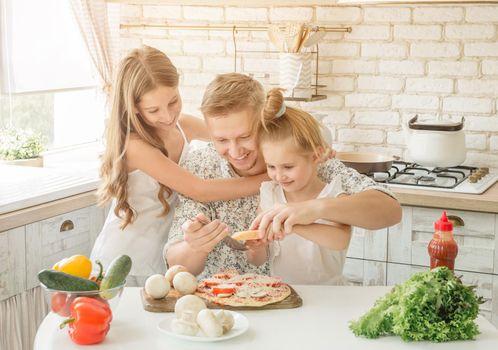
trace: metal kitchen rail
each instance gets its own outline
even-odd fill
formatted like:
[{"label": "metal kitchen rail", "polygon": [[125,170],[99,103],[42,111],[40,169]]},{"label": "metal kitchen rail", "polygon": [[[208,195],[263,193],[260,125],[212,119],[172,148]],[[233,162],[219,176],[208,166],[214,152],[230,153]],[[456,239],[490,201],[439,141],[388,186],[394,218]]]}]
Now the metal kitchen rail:
[{"label": "metal kitchen rail", "polygon": [[[253,26],[230,24],[206,25],[190,25],[170,24],[166,22],[146,23],[136,23],[131,22],[127,23],[121,23],[120,28],[145,28],[149,27],[156,28],[164,28],[176,30],[202,30],[225,31],[230,31],[234,32],[241,31],[267,31],[269,28],[269,26]],[[335,32],[351,32],[351,27],[338,27],[318,26],[318,31]]]},{"label": "metal kitchen rail", "polygon": [[[239,31],[268,31],[269,26],[252,26],[232,24],[202,25],[176,24],[171,24],[166,22],[146,23],[133,23],[121,23],[119,28],[160,28],[176,30],[199,30],[204,31],[208,30],[217,31],[231,31],[234,45],[234,71],[237,72],[237,54],[245,51],[237,50],[236,33]],[[316,62],[315,73],[315,82],[312,87],[314,88],[314,94],[309,98],[294,97],[294,90],[291,97],[285,97],[285,100],[291,101],[308,102],[326,99],[327,95],[318,95],[318,87],[324,87],[318,84],[318,66],[319,54],[318,45],[315,45],[315,50],[311,53],[315,55]],[[315,25],[313,26],[317,31],[334,32],[351,32],[351,27],[333,27]]]}]

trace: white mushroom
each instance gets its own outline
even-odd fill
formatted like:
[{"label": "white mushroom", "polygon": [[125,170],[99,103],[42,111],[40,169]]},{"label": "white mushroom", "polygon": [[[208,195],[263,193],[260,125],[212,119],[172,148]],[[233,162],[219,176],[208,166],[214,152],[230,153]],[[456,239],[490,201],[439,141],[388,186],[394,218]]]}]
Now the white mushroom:
[{"label": "white mushroom", "polygon": [[187,310],[182,313],[181,319],[174,318],[171,323],[171,328],[174,333],[191,336],[195,336],[198,333],[199,329],[198,325],[196,323],[196,319],[193,315],[192,311]]},{"label": "white mushroom", "polygon": [[175,275],[179,272],[188,272],[187,268],[185,266],[181,265],[173,265],[166,271],[165,276],[166,278],[169,282],[171,284],[173,283],[173,279]]},{"label": "white mushroom", "polygon": [[165,277],[161,274],[156,274],[148,277],[145,283],[145,290],[148,295],[155,299],[160,299],[165,297],[168,293],[170,289],[170,284]]},{"label": "white mushroom", "polygon": [[191,294],[195,292],[197,288],[197,280],[195,276],[188,272],[178,272],[173,279],[173,285],[176,290],[180,293],[184,295],[187,294]]},{"label": "white mushroom", "polygon": [[195,322],[198,312],[203,309],[206,309],[206,305],[203,299],[197,296],[193,295],[185,295],[180,298],[176,301],[175,308],[175,312],[176,318],[181,319],[184,312],[189,310],[192,314],[192,317]]},{"label": "white mushroom", "polygon": [[229,330],[233,328],[234,324],[234,319],[233,315],[229,311],[221,310],[216,314],[216,317],[221,324],[223,330],[223,334],[227,333]]},{"label": "white mushroom", "polygon": [[211,337],[220,337],[223,333],[223,328],[221,324],[217,318],[212,310],[208,309],[203,309],[198,313],[197,318],[197,323],[206,336]]}]

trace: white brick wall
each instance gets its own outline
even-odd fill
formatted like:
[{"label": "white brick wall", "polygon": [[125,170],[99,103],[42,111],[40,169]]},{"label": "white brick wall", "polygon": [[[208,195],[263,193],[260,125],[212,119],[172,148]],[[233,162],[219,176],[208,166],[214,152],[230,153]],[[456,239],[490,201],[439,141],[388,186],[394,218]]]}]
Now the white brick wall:
[{"label": "white brick wall", "polygon": [[[198,6],[178,6],[164,5],[158,0],[157,3],[121,5],[121,23],[140,22],[211,23],[241,24],[245,26],[304,21],[327,26],[352,26],[352,33],[328,33],[319,45],[320,53],[318,83],[326,86],[318,92],[327,95],[327,99],[313,102],[296,104],[301,108],[326,115],[321,121],[332,130],[335,148],[342,150],[363,150],[402,155],[407,153],[401,126],[416,113],[427,116],[438,114],[457,118],[464,116],[468,156],[465,164],[498,168],[498,5],[444,4],[377,6],[373,5],[349,6],[272,6],[270,1],[266,7]],[[182,74],[181,89],[185,111],[199,115],[198,107],[206,84],[218,73],[234,71],[234,48],[231,31],[166,30],[168,28],[127,28],[121,28],[120,52],[124,53],[142,43],[157,47],[169,55]],[[278,84],[279,60],[264,31],[238,31],[237,36],[237,71],[256,75],[268,88]]]},{"label": "white brick wall", "polygon": [[454,84],[453,80],[444,78],[439,79],[435,78],[422,78],[406,78],[406,92],[436,93],[434,94],[442,93],[447,94],[453,92],[454,88],[453,89]]},{"label": "white brick wall", "polygon": [[409,8],[396,8],[376,7],[368,8],[368,7],[364,9],[364,22],[369,23],[397,23],[410,22],[411,16],[411,12]]}]

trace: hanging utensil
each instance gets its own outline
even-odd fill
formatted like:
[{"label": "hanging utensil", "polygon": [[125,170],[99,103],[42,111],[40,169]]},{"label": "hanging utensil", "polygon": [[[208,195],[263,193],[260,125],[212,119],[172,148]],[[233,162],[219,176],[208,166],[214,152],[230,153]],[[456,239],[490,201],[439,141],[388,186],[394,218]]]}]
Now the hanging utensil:
[{"label": "hanging utensil", "polygon": [[283,32],[286,45],[287,48],[287,52],[292,53],[296,52],[294,50],[293,52],[295,39],[298,34],[299,29],[299,25],[296,23],[290,22],[286,24],[286,25]]},{"label": "hanging utensil", "polygon": [[297,49],[297,52],[301,52],[302,48],[304,47],[304,43],[308,37],[310,30],[309,26],[305,25],[304,25],[300,41],[299,45]]},{"label": "hanging utensil", "polygon": [[296,27],[297,29],[293,38],[293,42],[291,48],[292,52],[294,53],[298,53],[301,45],[303,30],[304,32],[304,25],[303,23],[299,23]]},{"label": "hanging utensil", "polygon": [[[225,244],[230,248],[234,250],[245,251],[249,249],[245,246],[245,244],[240,241],[234,239],[230,236],[227,236],[223,238],[221,242]],[[197,221],[204,225],[210,224],[209,223],[209,221],[200,219],[196,217],[188,219],[193,222]]]},{"label": "hanging utensil", "polygon": [[270,25],[268,28],[268,35],[270,40],[279,52],[285,52],[285,49],[284,36],[281,31],[278,25]]},{"label": "hanging utensil", "polygon": [[310,47],[315,45],[328,33],[324,30],[320,30],[319,26],[316,26],[312,28],[311,33],[308,37],[303,44],[304,47]]}]

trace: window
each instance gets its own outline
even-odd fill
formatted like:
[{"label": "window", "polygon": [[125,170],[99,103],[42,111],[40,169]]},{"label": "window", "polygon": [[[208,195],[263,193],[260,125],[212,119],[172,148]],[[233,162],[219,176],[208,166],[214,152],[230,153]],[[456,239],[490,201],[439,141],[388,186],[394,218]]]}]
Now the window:
[{"label": "window", "polygon": [[72,14],[69,1],[65,0],[0,0],[1,67],[0,126],[27,129],[44,134],[48,148],[54,148],[95,141],[102,137],[105,111],[105,98],[100,89],[100,84],[76,22]]}]

